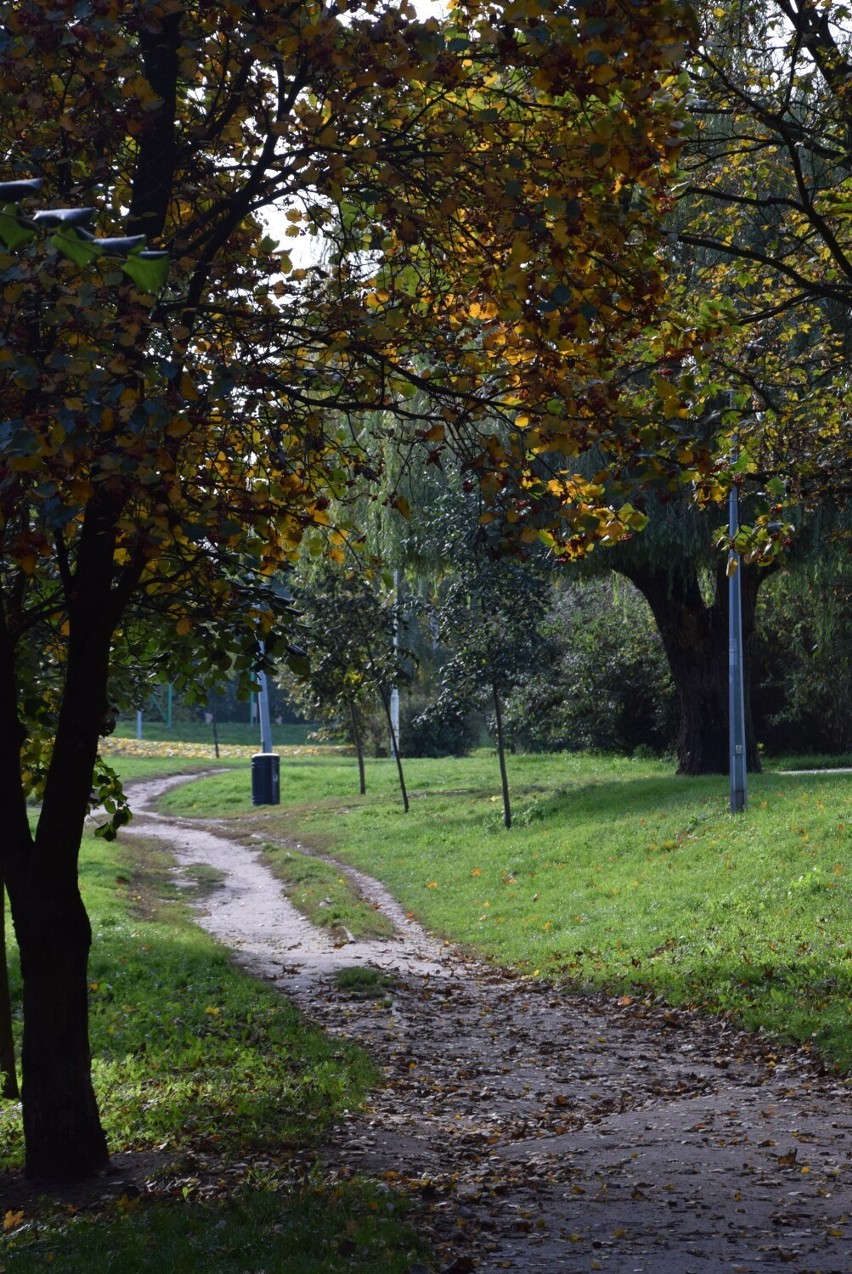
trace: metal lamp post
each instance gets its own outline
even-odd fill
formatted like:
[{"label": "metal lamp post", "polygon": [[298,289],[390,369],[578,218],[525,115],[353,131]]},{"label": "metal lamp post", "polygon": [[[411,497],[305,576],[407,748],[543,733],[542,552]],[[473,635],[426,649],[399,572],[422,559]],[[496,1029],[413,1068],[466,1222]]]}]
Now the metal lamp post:
[{"label": "metal lamp post", "polygon": [[[270,704],[268,678],[265,670],[262,666],[258,672],[258,711],[261,735],[261,751],[252,756],[252,805],[280,804],[280,762],[278,754],[272,751]],[[264,643],[260,642],[261,658],[265,655]]]},{"label": "metal lamp post", "polygon": [[[747,765],[745,719],[744,670],[741,593],[741,558],[733,547],[733,542],[739,530],[738,505],[738,491],[735,483],[729,495],[729,534],[732,546],[729,550],[728,571],[729,593],[729,742],[730,764],[730,808],[732,813],[744,811],[747,800]],[[736,463],[737,451],[734,447],[732,462]]]}]

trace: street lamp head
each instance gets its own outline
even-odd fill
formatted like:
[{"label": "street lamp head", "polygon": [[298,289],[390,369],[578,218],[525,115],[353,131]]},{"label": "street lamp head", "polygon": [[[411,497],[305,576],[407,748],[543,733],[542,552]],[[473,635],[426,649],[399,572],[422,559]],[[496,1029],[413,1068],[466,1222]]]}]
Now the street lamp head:
[{"label": "street lamp head", "polygon": [[131,236],[97,239],[93,241],[99,249],[109,255],[125,255],[146,242],[146,235]]},{"label": "street lamp head", "polygon": [[40,227],[49,228],[73,226],[78,227],[88,224],[94,214],[95,208],[65,208],[61,209],[51,209],[35,211],[31,219],[34,224]]},{"label": "street lamp head", "polygon": [[42,178],[29,179],[0,182],[0,201],[15,203],[29,196],[36,194],[44,183]]}]

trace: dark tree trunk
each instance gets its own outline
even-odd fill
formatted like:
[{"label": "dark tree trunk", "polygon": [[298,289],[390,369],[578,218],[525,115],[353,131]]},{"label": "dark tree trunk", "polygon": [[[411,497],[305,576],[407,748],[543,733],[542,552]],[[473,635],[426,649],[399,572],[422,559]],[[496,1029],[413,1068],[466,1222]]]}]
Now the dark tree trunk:
[{"label": "dark tree trunk", "polygon": [[17,1076],[12,1017],[8,970],[6,959],[5,892],[5,885],[0,877],[0,1096],[5,1099],[17,1099],[19,1095]]},{"label": "dark tree trunk", "polygon": [[22,789],[19,754],[22,733],[17,716],[14,653],[4,614],[0,610],[0,800],[6,800],[7,838],[5,845],[6,880],[20,956],[23,987],[22,1100],[27,1174],[33,1178],[76,1179],[96,1172],[108,1162],[108,1152],[91,1081],[91,1058],[88,1034],[88,958],[92,932],[77,884],[79,849],[90,796],[99,735],[107,713],[110,637],[129,590],[143,568],[137,562],[117,586],[112,579],[116,519],[122,507],[107,493],[102,502],[93,499],[85,515],[74,574],[67,579],[69,635],[63,694],[36,835],[30,833]]},{"label": "dark tree trunk", "polygon": [[512,818],[510,795],[505,756],[505,740],[501,700],[496,686],[492,686],[493,702],[494,707],[498,757],[501,779],[501,783],[504,817],[504,824],[507,829],[511,828]]},{"label": "dark tree trunk", "polygon": [[348,700],[348,705],[359,771],[359,791],[362,796],[366,793],[365,767],[362,735],[358,718],[358,711],[354,701]]},{"label": "dark tree trunk", "polygon": [[53,890],[45,897],[43,882],[35,880],[15,907],[15,922],[21,956],[23,983],[24,1032],[22,1054],[22,1094],[27,1176],[38,1179],[75,1179],[91,1174],[107,1164],[108,1152],[91,1081],[91,1058],[88,1035],[88,989],[87,966],[92,931],[77,888]]},{"label": "dark tree trunk", "polygon": [[[654,615],[679,700],[680,719],[676,744],[679,775],[694,775],[714,773],[726,774],[729,770],[728,637],[728,585],[724,562],[716,572],[714,598],[708,603],[703,597],[697,573],[692,567],[673,573],[660,566],[640,565],[619,568],[645,596]],[[761,768],[751,715],[748,652],[753,628],[758,589],[764,575],[755,567],[741,566],[743,640],[745,649],[745,707],[748,770],[757,772]]]},{"label": "dark tree trunk", "polygon": [[398,740],[394,729],[390,705],[390,699],[383,687],[379,687],[379,692],[388,726],[392,752],[396,762],[398,777],[404,812],[409,813],[409,801]]},{"label": "dark tree trunk", "polygon": [[0,1010],[3,1016],[3,1095],[10,1098],[16,1095],[17,1085],[5,949],[5,890],[7,877],[13,863],[13,855],[27,851],[32,842],[21,778],[20,752],[25,736],[18,716],[14,645],[9,632],[5,598],[0,591],[0,808],[4,810],[3,829],[0,838],[0,926],[3,985],[0,990],[3,1000]]}]

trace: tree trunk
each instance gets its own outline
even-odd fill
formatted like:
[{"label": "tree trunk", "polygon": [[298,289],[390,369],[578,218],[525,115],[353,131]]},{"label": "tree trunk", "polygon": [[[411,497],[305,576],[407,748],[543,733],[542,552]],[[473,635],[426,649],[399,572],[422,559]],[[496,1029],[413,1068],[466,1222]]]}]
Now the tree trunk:
[{"label": "tree trunk", "polygon": [[365,767],[362,735],[360,727],[356,705],[352,700],[347,700],[348,705],[359,770],[359,791],[362,796],[366,793]]},{"label": "tree trunk", "polygon": [[399,784],[405,813],[409,813],[409,801],[398,743],[393,725],[389,699],[383,687],[379,687],[379,693],[384,710],[388,726],[392,749],[396,762]]},{"label": "tree trunk", "polygon": [[[714,598],[709,603],[704,600],[696,571],[691,566],[675,574],[662,567],[646,565],[619,568],[645,596],[653,613],[662,640],[679,701],[680,719],[676,744],[679,775],[729,773],[728,588],[724,561],[720,563],[716,573]],[[742,565],[741,574],[743,637],[745,652],[745,709],[748,770],[758,772],[760,763],[752,722],[748,650],[753,629],[758,589],[764,575],[756,567]]]},{"label": "tree trunk", "polygon": [[15,906],[15,924],[21,956],[23,980],[24,1035],[22,1053],[22,1087],[26,1175],[38,1179],[76,1179],[90,1174],[107,1165],[108,1152],[91,1081],[91,1057],[88,1035],[88,988],[87,965],[92,933],[77,886],[70,890],[56,888],[46,898],[43,885],[34,883]]},{"label": "tree trunk", "polygon": [[15,1053],[9,981],[6,957],[5,894],[5,885],[0,877],[0,1097],[13,1100],[19,1098]]},{"label": "tree trunk", "polygon": [[507,829],[511,828],[512,822],[512,817],[510,797],[505,757],[505,744],[502,709],[499,693],[496,686],[492,686],[493,702],[495,714],[497,745],[501,782],[504,817],[504,824]]},{"label": "tree trunk", "polygon": [[0,623],[0,737],[5,736],[4,726],[17,726],[17,743],[0,742],[0,799],[7,799],[6,880],[21,961],[24,1023],[21,1062],[26,1174],[34,1178],[77,1179],[96,1172],[109,1161],[91,1079],[91,1057],[88,1034],[88,958],[92,931],[78,888],[79,851],[91,790],[99,736],[108,708],[108,677],[111,636],[124,599],[124,589],[112,583],[116,519],[122,508],[107,491],[102,501],[93,498],[85,514],[73,578],[68,579],[69,638],[64,686],[37,830],[33,838],[28,824],[20,770],[20,728],[15,700],[14,654],[5,622]]}]

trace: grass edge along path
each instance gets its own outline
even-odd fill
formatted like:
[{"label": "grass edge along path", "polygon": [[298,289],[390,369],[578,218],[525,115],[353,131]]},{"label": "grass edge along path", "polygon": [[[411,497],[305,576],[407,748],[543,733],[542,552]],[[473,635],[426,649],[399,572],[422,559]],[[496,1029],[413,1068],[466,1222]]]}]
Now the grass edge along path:
[{"label": "grass edge along path", "polygon": [[[400,811],[388,762],[374,762],[368,773],[368,796],[358,799],[342,758],[282,760],[282,802],[291,794],[295,804],[254,811],[250,824],[263,840],[279,845],[296,836],[304,846],[332,854],[381,879],[423,924],[497,962],[564,984],[570,990],[594,989],[639,999],[659,996],[671,1004],[730,1014],[742,1025],[819,1051],[828,1063],[852,1072],[852,903],[848,882],[852,865],[852,775],[788,775],[777,773],[750,776],[751,801],[744,815],[730,816],[725,778],[678,779],[661,763],[568,755],[512,758],[517,822],[509,833],[502,828],[491,758],[408,763],[413,808],[407,817]],[[164,806],[175,812],[246,817],[247,806],[237,773],[172,792]]]},{"label": "grass edge along path", "polygon": [[[136,839],[121,848],[87,836],[81,859],[82,890],[92,918],[94,939],[90,971],[91,1029],[95,1082],[112,1154],[132,1151],[149,1156],[153,1174],[143,1194],[87,1197],[85,1205],[52,1205],[48,1195],[10,1206],[0,1202],[0,1268],[25,1274],[49,1268],[67,1274],[102,1274],[120,1268],[124,1274],[205,1269],[206,1274],[229,1274],[237,1268],[289,1272],[360,1270],[399,1274],[420,1254],[417,1237],[405,1220],[405,1203],[382,1183],[358,1180],[329,1184],[313,1177],[311,1148],[333,1118],[359,1103],[378,1077],[366,1054],[309,1026],[282,995],[233,967],[226,951],[190,922],[187,908],[169,878],[167,856]],[[0,1102],[0,1186],[14,1183],[7,1170],[21,1166],[20,1105]],[[14,996],[20,997],[16,961],[11,959]]]}]

